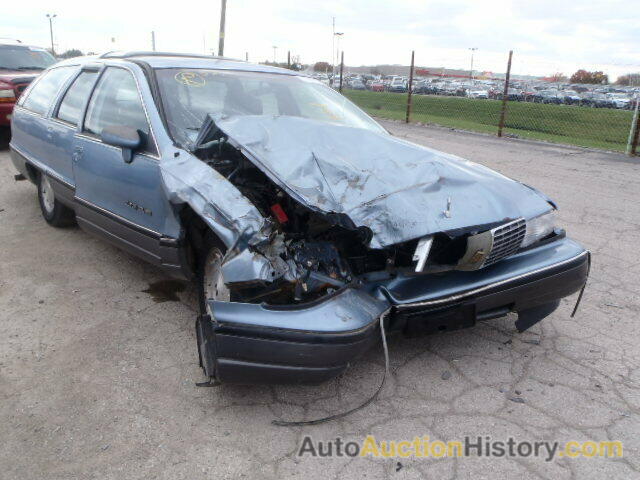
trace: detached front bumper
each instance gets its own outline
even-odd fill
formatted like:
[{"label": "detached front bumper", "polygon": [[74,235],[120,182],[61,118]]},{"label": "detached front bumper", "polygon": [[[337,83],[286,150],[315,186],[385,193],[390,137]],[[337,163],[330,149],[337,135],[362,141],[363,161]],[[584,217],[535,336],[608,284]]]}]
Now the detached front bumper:
[{"label": "detached front bumper", "polygon": [[209,301],[215,316],[213,321],[207,317],[199,319],[197,329],[201,361],[207,374],[227,383],[318,383],[336,376],[379,340],[378,318],[390,308],[385,324],[389,330],[399,330],[407,334],[428,333],[471,327],[478,321],[502,316],[510,312],[517,312],[519,317],[516,325],[521,332],[553,312],[562,298],[578,291],[586,283],[589,267],[589,253],[573,240],[563,238],[548,244],[522,252],[484,269],[471,272],[452,271],[441,274],[400,276],[390,279],[369,278],[362,289],[348,289],[308,304],[292,306],[277,306]]}]

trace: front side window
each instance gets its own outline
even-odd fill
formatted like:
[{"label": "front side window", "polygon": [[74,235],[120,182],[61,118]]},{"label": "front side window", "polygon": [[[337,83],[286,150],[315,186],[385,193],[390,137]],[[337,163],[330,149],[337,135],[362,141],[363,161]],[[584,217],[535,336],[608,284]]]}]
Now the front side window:
[{"label": "front side window", "polygon": [[82,72],[76,79],[66,92],[58,110],[57,118],[66,122],[76,125],[79,123],[82,113],[82,109],[89,95],[92,86],[96,78],[97,72]]},{"label": "front side window", "polygon": [[185,70],[181,69],[158,69],[156,72],[168,125],[174,139],[184,145],[194,140],[208,114],[245,115],[271,115],[294,116],[324,122],[334,123],[383,133],[384,129],[360,109],[339,93],[317,81],[305,77],[279,74],[251,72],[236,72],[202,69]]},{"label": "front side window", "polygon": [[73,67],[56,68],[44,73],[42,77],[38,79],[36,84],[30,90],[27,97],[22,104],[23,107],[38,114],[44,115],[48,110],[58,92],[64,83],[69,77],[73,71]]},{"label": "front side window", "polygon": [[149,134],[150,129],[146,117],[143,106],[134,77],[130,72],[122,68],[110,67],[104,73],[98,83],[89,103],[84,125],[84,131],[99,136],[106,126],[126,126],[136,129],[146,138]]}]

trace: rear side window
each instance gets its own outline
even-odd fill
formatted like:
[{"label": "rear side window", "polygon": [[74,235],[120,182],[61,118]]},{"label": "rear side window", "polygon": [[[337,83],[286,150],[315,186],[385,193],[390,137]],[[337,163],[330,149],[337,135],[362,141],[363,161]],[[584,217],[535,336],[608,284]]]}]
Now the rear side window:
[{"label": "rear side window", "polygon": [[82,72],[76,79],[67,91],[62,101],[58,110],[57,118],[66,122],[77,125],[82,114],[82,109],[89,95],[92,86],[96,78],[97,72]]},{"label": "rear side window", "polygon": [[22,105],[25,108],[33,112],[43,115],[47,112],[56,95],[64,83],[69,77],[73,71],[73,67],[62,67],[53,69],[43,74],[43,75],[31,89]]},{"label": "rear side window", "polygon": [[84,127],[85,131],[92,134],[99,135],[106,126],[127,126],[137,129],[146,136],[149,134],[149,127],[134,77],[130,72],[122,68],[110,67],[103,74],[91,98],[87,111]]}]

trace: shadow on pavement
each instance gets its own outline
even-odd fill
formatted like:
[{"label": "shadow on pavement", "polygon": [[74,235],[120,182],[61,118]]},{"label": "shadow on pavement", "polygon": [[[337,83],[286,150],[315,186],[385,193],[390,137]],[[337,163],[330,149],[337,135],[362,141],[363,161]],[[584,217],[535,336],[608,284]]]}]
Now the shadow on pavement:
[{"label": "shadow on pavement", "polygon": [[4,151],[8,150],[9,146],[10,136],[10,129],[6,127],[0,127],[0,151]]}]

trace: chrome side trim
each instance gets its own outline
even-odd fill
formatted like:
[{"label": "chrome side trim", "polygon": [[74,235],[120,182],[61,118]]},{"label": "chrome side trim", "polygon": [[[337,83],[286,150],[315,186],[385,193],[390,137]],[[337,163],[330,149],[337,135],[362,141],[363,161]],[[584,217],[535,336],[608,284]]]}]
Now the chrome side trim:
[{"label": "chrome side trim", "polygon": [[73,191],[75,191],[75,186],[68,182],[58,175],[51,171],[47,171],[46,174]]},{"label": "chrome side trim", "polygon": [[158,238],[162,237],[162,234],[153,230],[143,226],[135,223],[121,216],[101,207],[90,202],[80,197],[76,196],[75,195],[74,200],[80,204],[86,207],[96,211],[112,219],[129,227],[147,234]]},{"label": "chrome side trim", "polygon": [[48,120],[58,125],[63,126],[71,130],[76,130],[78,125],[74,125],[66,121],[60,119],[56,117],[50,117]]},{"label": "chrome side trim", "polygon": [[589,251],[585,250],[578,255],[569,259],[544,267],[513,277],[497,282],[492,283],[463,293],[452,295],[448,297],[420,302],[416,302],[407,304],[400,304],[394,305],[395,308],[400,309],[436,305],[456,301],[499,286],[531,276],[544,271],[555,268],[574,261],[584,256],[589,255]]},{"label": "chrome side trim", "polygon": [[42,115],[27,109],[21,105],[15,104],[13,109],[14,111],[18,110],[19,112],[27,114],[36,117],[43,118],[43,116]]}]

